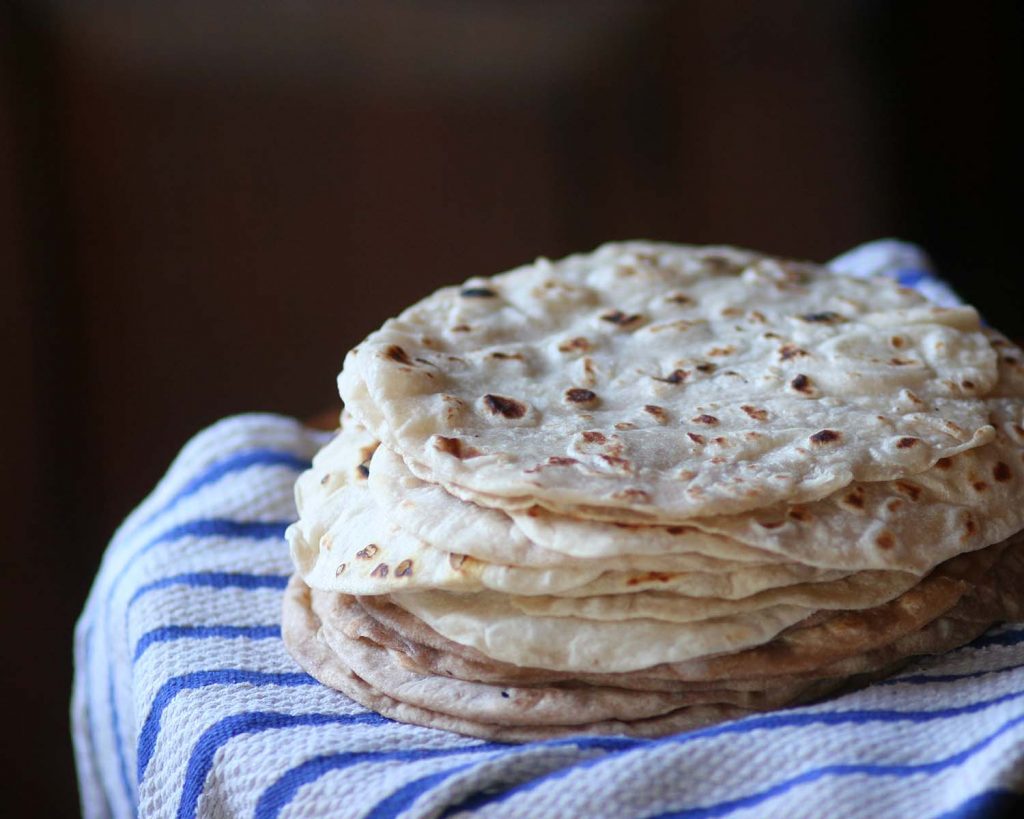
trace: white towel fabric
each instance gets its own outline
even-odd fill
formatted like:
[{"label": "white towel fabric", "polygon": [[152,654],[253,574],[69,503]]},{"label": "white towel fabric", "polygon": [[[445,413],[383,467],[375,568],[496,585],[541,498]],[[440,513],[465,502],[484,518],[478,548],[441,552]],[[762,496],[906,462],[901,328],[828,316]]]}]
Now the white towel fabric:
[{"label": "white towel fabric", "polygon": [[[589,737],[507,746],[388,721],[315,682],[292,662],[280,640],[280,599],[291,567],[282,531],[294,516],[291,484],[326,437],[278,415],[249,415],[227,419],[202,432],[186,446],[158,487],[115,533],[76,631],[73,736],[85,817],[119,817],[480,816],[552,817],[711,816],[848,817],[986,816],[1016,806],[1024,776],[1024,624],[1002,626],[946,657],[928,660],[891,679],[825,704],[789,709],[657,740]],[[885,272],[940,299],[950,294],[928,271],[926,258],[914,247],[888,241],[864,246],[835,261],[845,273]]]}]

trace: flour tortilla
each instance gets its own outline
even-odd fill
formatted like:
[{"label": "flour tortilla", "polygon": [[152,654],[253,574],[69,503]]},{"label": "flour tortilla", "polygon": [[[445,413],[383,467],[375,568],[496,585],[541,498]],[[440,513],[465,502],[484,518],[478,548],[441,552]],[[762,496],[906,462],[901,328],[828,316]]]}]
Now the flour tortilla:
[{"label": "flour tortilla", "polygon": [[509,598],[508,603],[521,613],[534,616],[575,617],[591,620],[619,621],[637,619],[650,619],[683,623],[728,616],[742,612],[754,612],[777,605],[795,605],[821,611],[865,609],[881,605],[913,588],[921,580],[916,574],[866,571],[829,582],[802,583],[766,590],[740,599],[691,597],[659,591],[585,597],[519,596]]},{"label": "flour tortilla", "polygon": [[840,678],[891,671],[913,656],[945,652],[969,641],[1000,620],[1018,620],[1024,617],[1024,540],[1019,535],[1007,542],[948,562],[905,595],[873,609],[849,612],[821,612],[786,630],[763,646],[701,660],[653,667],[625,673],[571,672],[521,666],[495,660],[472,646],[455,643],[385,597],[349,598],[339,595],[329,596],[337,617],[356,629],[349,636],[366,637],[406,654],[408,665],[436,674],[499,684],[551,683],[573,679],[593,684],[647,690],[674,690],[724,686],[756,690],[797,678]]},{"label": "flour tortilla", "polygon": [[752,712],[734,706],[720,705],[691,706],[654,718],[629,722],[613,720],[591,723],[534,726],[508,725],[463,719],[448,714],[403,703],[373,687],[351,670],[320,637],[320,621],[310,608],[308,587],[295,576],[285,593],[282,623],[282,634],[286,647],[302,668],[325,685],[340,691],[363,706],[394,720],[505,742],[522,742],[566,736],[593,734],[622,734],[643,737],[662,736],[744,716]]},{"label": "flour tortilla", "polygon": [[733,514],[784,501],[811,502],[856,481],[896,480],[923,471],[938,460],[986,443],[992,435],[980,400],[996,382],[996,358],[972,308],[941,309],[887,279],[863,280],[731,249],[625,242],[553,263],[544,261],[495,277],[441,290],[389,321],[348,355],[338,386],[348,408],[375,436],[426,471],[425,480],[518,504],[525,497],[560,513],[588,507],[626,508],[665,522],[712,514]]},{"label": "flour tortilla", "polygon": [[541,617],[522,614],[499,596],[457,595],[436,591],[392,593],[391,600],[449,639],[473,647],[492,658],[517,665],[569,671],[630,671],[665,663],[674,663],[763,644],[785,629],[806,618],[812,611],[804,607],[779,605],[747,613],[689,623],[671,623],[649,619],[600,621],[571,617]]},{"label": "flour tortilla", "polygon": [[346,665],[366,682],[397,700],[466,719],[506,724],[533,725],[585,723],[609,720],[633,721],[658,716],[689,705],[723,704],[760,709],[780,706],[800,695],[809,685],[805,682],[771,691],[738,691],[725,688],[684,691],[637,691],[604,686],[562,684],[552,685],[498,686],[470,681],[456,680],[418,672],[403,666],[400,653],[390,652],[369,640],[348,638],[343,628],[324,620],[314,596],[311,607],[321,620],[321,638]]},{"label": "flour tortilla", "polygon": [[[1017,502],[1024,487],[1024,353],[995,333],[989,333],[1000,353],[999,383],[985,403],[996,432],[993,442],[938,462],[934,467],[911,478],[884,482],[858,482],[824,499],[808,504],[782,504],[742,515],[693,518],[684,526],[655,526],[633,523],[608,523],[556,514],[536,506],[506,513],[477,506],[412,476],[405,464],[383,446],[373,458],[382,466],[370,484],[383,504],[394,510],[403,490],[411,486],[415,499],[409,513],[433,521],[451,521],[453,526],[424,526],[423,535],[434,542],[449,534],[465,543],[478,531],[508,532],[507,539],[584,559],[600,559],[623,554],[663,555],[692,550],[711,556],[727,556],[731,560],[783,560],[830,569],[907,571],[921,574],[957,554],[1000,542],[1024,526],[1024,505]],[[727,538],[708,540],[712,532]]]},{"label": "flour tortilla", "polygon": [[[360,427],[346,428],[315,459],[313,466],[296,484],[302,517],[287,530],[294,566],[311,587],[350,594],[377,594],[416,589],[444,589],[463,592],[491,590],[520,595],[558,594],[584,596],[642,592],[648,589],[672,590],[689,596],[740,598],[771,588],[804,582],[825,582],[843,577],[844,573],[787,563],[753,564],[711,561],[707,570],[690,571],[685,556],[578,561],[542,568],[487,562],[474,557],[436,549],[399,525],[402,517],[380,507],[367,487],[367,474],[373,475],[373,462],[364,458],[377,447]],[[484,530],[474,551],[501,558],[504,543],[486,540],[491,535]],[[701,537],[709,542],[724,540],[717,536]]]},{"label": "flour tortilla", "polygon": [[655,571],[652,560],[672,556],[676,561],[665,563],[665,570],[731,571],[748,564],[776,563],[785,560],[772,553],[750,547],[728,538],[703,532],[692,527],[639,527],[631,525],[609,525],[552,514],[536,506],[525,513],[507,513],[460,500],[439,486],[417,479],[398,455],[383,445],[373,455],[368,483],[376,501],[389,518],[435,547],[488,560],[526,566],[587,566],[596,558],[609,568],[633,569],[642,566]]},{"label": "flour tortilla", "polygon": [[343,487],[286,531],[295,567],[311,587],[351,594],[382,594],[398,591],[438,589],[465,592],[489,590],[521,595],[553,594],[579,596],[639,592],[650,589],[671,590],[692,596],[742,598],[766,589],[802,582],[825,582],[844,577],[845,573],[792,564],[745,565],[734,571],[701,572],[636,569],[626,571],[605,569],[598,560],[586,568],[579,566],[543,569],[492,564],[466,556],[438,551],[388,520],[365,488],[353,485]]},{"label": "flour tortilla", "polygon": [[[1007,582],[988,573],[1009,547],[1011,554],[1002,562],[1000,572],[1015,573],[1024,537],[1016,536],[1006,543],[961,556],[945,563],[904,594],[878,607],[835,615],[806,628],[795,628],[780,636],[782,631],[798,622],[797,613],[811,614],[811,610],[785,606],[689,624],[672,624],[649,620],[602,622],[572,617],[537,617],[520,614],[506,601],[479,600],[475,595],[456,596],[439,592],[393,594],[391,600],[449,640],[472,648],[493,659],[519,666],[564,671],[631,671],[663,664],[672,666],[671,674],[685,680],[734,680],[771,673],[797,673],[873,649],[918,630],[953,607],[968,592]],[[1007,596],[1005,607],[1014,602]]]}]

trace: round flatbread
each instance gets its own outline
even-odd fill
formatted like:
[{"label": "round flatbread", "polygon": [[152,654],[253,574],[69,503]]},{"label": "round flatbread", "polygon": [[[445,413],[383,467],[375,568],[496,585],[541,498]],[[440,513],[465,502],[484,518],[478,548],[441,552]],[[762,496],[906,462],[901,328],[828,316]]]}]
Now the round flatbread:
[{"label": "round flatbread", "polygon": [[544,261],[494,277],[439,291],[388,322],[348,355],[338,385],[348,408],[374,435],[402,455],[418,476],[489,503],[516,507],[535,502],[560,513],[591,508],[626,509],[664,523],[709,514],[734,514],[780,502],[817,500],[855,481],[895,480],[923,471],[940,459],[988,442],[993,433],[981,400],[997,381],[996,357],[972,308],[941,309],[887,279],[861,280],[733,249],[625,242],[553,263]]}]

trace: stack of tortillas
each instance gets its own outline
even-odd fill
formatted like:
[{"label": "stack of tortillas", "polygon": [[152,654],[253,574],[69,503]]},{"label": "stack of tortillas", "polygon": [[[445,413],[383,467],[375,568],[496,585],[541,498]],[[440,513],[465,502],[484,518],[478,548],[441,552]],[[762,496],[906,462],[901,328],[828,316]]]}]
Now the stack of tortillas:
[{"label": "stack of tortillas", "polygon": [[887,279],[858,279],[746,251],[635,242],[620,244],[440,290],[389,322],[349,353],[338,381],[346,406],[341,430],[296,485],[300,520],[288,531],[296,572],[285,599],[284,638],[292,654],[313,676],[390,718],[512,741],[596,731],[651,736],[820,697],[890,673],[920,655],[941,652],[969,641],[995,622],[1020,616],[1024,600],[1024,355],[1000,335],[982,328],[974,308],[942,309]]}]

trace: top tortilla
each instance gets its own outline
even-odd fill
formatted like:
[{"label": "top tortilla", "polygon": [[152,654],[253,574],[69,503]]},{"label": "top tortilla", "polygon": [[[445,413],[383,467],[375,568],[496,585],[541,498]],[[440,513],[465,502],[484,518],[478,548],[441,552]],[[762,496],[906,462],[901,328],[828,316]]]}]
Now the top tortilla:
[{"label": "top tortilla", "polygon": [[732,248],[702,248],[635,242],[610,245],[554,263],[544,260],[495,277],[440,290],[387,323],[349,354],[339,380],[341,395],[355,418],[406,460],[417,475],[488,505],[519,509],[534,502],[553,511],[586,515],[588,509],[619,510],[661,521],[748,511],[781,502],[807,502],[827,496],[855,481],[896,480],[927,470],[940,459],[988,443],[994,435],[983,398],[997,382],[996,357],[972,308],[942,309],[887,279],[853,279],[807,264],[787,262]]}]

